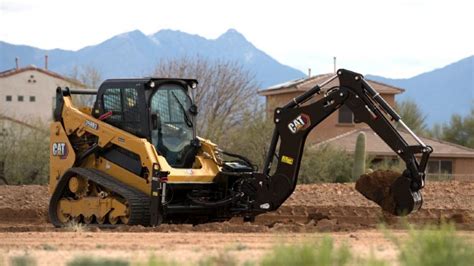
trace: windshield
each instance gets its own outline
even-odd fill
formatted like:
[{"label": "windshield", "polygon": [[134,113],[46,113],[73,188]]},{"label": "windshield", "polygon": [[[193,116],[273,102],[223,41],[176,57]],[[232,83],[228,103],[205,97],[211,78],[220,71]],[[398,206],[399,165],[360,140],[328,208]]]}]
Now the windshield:
[{"label": "windshield", "polygon": [[182,86],[174,84],[163,84],[154,93],[151,99],[151,114],[156,116],[156,126],[152,131],[152,141],[159,153],[165,157],[170,165],[174,166],[182,164],[183,154],[190,144],[191,140],[194,138],[193,131],[192,117],[188,110],[192,103],[185,90]]}]

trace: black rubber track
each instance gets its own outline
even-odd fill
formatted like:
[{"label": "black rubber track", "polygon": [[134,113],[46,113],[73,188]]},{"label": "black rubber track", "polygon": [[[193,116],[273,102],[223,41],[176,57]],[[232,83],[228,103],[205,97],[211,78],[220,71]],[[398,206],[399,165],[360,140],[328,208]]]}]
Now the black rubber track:
[{"label": "black rubber track", "polygon": [[[49,217],[52,224],[56,227],[66,226],[60,222],[57,216],[58,203],[64,195],[66,191],[69,179],[72,177],[77,175],[85,177],[97,184],[106,188],[114,193],[119,195],[126,200],[130,209],[130,215],[128,225],[142,225],[147,226],[150,222],[150,197],[144,193],[121,182],[109,175],[96,169],[86,168],[70,168],[59,180],[50,200],[49,209]],[[115,225],[96,225],[100,227],[115,227]]]}]

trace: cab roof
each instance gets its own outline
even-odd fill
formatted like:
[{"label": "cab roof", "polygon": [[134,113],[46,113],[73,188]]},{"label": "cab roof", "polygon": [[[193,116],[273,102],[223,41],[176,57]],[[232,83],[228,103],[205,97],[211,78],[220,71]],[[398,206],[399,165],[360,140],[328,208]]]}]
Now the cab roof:
[{"label": "cab roof", "polygon": [[149,77],[146,77],[142,78],[126,78],[108,79],[106,80],[101,84],[110,83],[133,82],[138,83],[144,83],[144,84],[152,82],[162,83],[171,82],[183,82],[185,83],[192,88],[193,88],[193,84],[197,85],[198,83],[199,82],[195,79],[177,78],[165,78]]}]

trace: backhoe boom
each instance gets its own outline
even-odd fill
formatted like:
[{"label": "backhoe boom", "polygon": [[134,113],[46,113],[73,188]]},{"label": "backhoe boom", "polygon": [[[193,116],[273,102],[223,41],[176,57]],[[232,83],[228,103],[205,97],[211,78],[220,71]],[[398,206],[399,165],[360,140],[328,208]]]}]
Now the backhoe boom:
[{"label": "backhoe boom", "polygon": [[[419,190],[424,187],[425,170],[432,148],[424,144],[403,122],[400,117],[367,82],[362,75],[341,68],[337,74],[322,84],[314,87],[282,107],[275,110],[274,115],[275,128],[270,146],[263,169],[263,174],[268,177],[269,182],[278,184],[286,189],[280,188],[284,193],[270,200],[271,209],[277,209],[291,194],[295,188],[306,138],[311,130],[344,104],[353,112],[355,124],[363,122],[370,126],[395,153],[405,162],[407,168],[399,179],[392,185],[391,189],[397,203],[395,214],[406,214],[418,209],[423,204]],[[419,145],[410,146],[386,116],[398,123],[417,141]],[[339,79],[339,84],[325,91],[323,97],[314,103],[302,106],[301,104],[322,92],[321,88],[335,80]],[[275,172],[270,175],[272,161],[275,156],[278,160]],[[421,159],[417,161],[416,154],[421,154]],[[279,141],[278,153],[276,150]]]}]

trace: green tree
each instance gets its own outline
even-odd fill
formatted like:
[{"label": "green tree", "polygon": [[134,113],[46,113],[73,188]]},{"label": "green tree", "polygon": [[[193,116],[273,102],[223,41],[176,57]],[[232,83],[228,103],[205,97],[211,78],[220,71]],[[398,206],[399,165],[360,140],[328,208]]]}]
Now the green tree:
[{"label": "green tree", "polygon": [[470,113],[463,117],[457,114],[453,115],[448,123],[445,123],[441,125],[437,125],[431,130],[431,134],[433,137],[461,145],[472,148],[474,148],[474,104],[471,108]]},{"label": "green tree", "polygon": [[271,139],[272,133],[274,128],[274,124],[271,119],[267,119],[263,108],[258,109],[244,114],[240,127],[234,129],[228,132],[227,141],[221,144],[222,148],[230,152],[243,155],[250,159],[257,167],[262,167],[267,154]]},{"label": "green tree", "polygon": [[336,182],[350,182],[354,158],[344,150],[332,146],[328,144],[323,144],[306,148],[303,154],[299,176],[299,183],[310,183],[327,182],[331,183]]},{"label": "green tree", "polygon": [[426,116],[421,110],[418,106],[416,102],[410,99],[407,99],[400,102],[397,102],[395,108],[407,126],[417,134],[425,134],[427,130],[426,120]]}]

